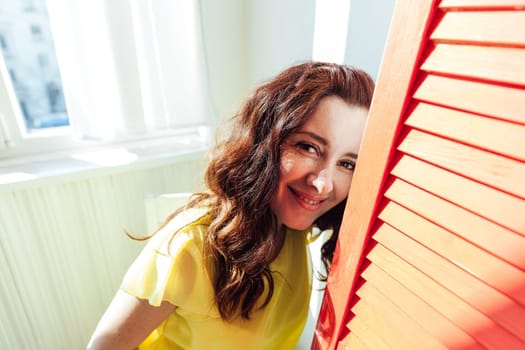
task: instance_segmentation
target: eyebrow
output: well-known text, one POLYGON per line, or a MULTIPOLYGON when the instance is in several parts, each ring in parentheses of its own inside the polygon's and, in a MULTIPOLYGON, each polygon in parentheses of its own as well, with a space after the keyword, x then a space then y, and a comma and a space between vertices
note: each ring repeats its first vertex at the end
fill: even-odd
MULTIPOLYGON (((329 144, 327 140, 323 137, 319 135, 314 132, 306 131, 297 131, 296 134, 304 134, 308 135, 323 145, 326 146, 329 144)), ((352 152, 348 152, 343 155, 356 159, 358 158, 358 155, 352 152)))

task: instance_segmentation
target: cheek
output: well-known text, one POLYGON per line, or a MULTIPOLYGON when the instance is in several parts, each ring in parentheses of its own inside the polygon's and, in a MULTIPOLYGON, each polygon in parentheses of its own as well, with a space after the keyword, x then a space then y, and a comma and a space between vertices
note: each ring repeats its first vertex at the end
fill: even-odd
POLYGON ((314 170, 318 167, 317 160, 316 158, 310 157, 305 156, 293 150, 288 149, 281 153, 280 166, 280 172, 281 176, 287 176, 295 178, 299 177, 314 170))
POLYGON ((286 155, 283 155, 282 159, 281 157, 280 168, 281 173, 285 175, 292 171, 295 163, 294 159, 286 155))
POLYGON ((296 177, 308 167, 308 160, 303 156, 292 150, 286 150, 281 154, 280 165, 280 172, 281 176, 296 177))

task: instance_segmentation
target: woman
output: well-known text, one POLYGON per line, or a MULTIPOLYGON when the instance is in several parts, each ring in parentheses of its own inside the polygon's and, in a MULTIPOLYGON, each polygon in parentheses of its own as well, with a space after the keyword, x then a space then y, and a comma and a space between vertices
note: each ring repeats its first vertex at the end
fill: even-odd
POLYGON ((90 349, 205 349, 293 349, 302 331, 307 317, 312 273, 307 248, 313 226, 334 231, 322 249, 322 258, 327 269, 331 262, 373 91, 373 81, 365 72, 350 67, 328 63, 308 62, 288 68, 273 80, 256 89, 235 118, 231 136, 216 147, 206 173, 207 191, 193 196, 188 205, 172 215, 154 235, 128 272, 120 289, 101 320, 89 344, 90 349))

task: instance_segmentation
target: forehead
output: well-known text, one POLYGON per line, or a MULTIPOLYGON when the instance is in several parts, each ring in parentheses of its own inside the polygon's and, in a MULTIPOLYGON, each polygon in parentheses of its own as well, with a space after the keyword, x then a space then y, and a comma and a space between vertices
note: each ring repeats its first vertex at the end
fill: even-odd
POLYGON ((314 134, 325 140, 328 146, 342 148, 347 152, 357 153, 360 145, 367 118, 368 110, 362 107, 348 104, 341 98, 337 96, 329 96, 322 99, 314 111, 299 128, 296 133, 300 135, 303 133, 314 134))

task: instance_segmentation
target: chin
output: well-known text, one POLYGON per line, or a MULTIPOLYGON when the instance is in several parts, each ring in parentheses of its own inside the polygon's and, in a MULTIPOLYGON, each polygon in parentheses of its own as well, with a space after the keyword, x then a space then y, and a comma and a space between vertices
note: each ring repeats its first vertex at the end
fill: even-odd
POLYGON ((303 231, 309 228, 313 225, 313 222, 309 222, 311 223, 295 223, 288 225, 289 224, 285 224, 286 227, 290 229, 299 231, 303 231))

